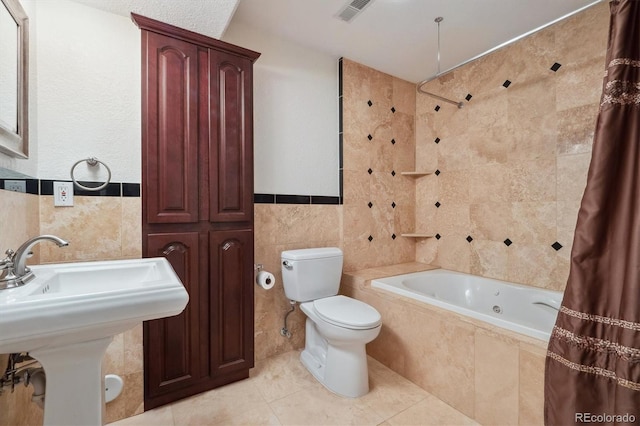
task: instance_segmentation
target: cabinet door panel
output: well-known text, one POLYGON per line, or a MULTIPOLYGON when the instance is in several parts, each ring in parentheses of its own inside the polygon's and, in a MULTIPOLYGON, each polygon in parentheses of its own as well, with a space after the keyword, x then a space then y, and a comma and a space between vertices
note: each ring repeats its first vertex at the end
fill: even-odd
POLYGON ((213 304, 211 308, 212 322, 211 328, 215 343, 212 347, 212 371, 216 372, 225 373, 253 367, 253 235, 252 230, 234 230, 210 232, 210 253, 211 299, 213 304))
POLYGON ((196 46, 153 33, 148 33, 148 41, 146 55, 148 86, 143 97, 146 103, 147 117, 145 121, 146 133, 143 143, 143 171, 145 175, 146 189, 143 193, 148 223, 188 223, 197 222, 198 216, 198 59, 196 46))
POLYGON ((210 149, 211 153, 210 174, 213 180, 210 190, 210 221, 215 222, 248 221, 252 219, 253 176, 252 171, 253 160, 252 151, 253 147, 252 136, 252 66, 249 60, 218 52, 210 51, 211 85, 211 101, 214 106, 211 110, 211 118, 212 136, 215 140, 210 149))
POLYGON ((147 238, 147 257, 163 257, 167 258, 181 280, 190 296, 190 300, 185 310, 176 316, 145 322, 144 330, 145 350, 145 395, 150 398, 187 387, 199 380, 202 374, 201 361, 198 353, 200 344, 199 325, 200 307, 198 302, 200 289, 199 257, 206 256, 199 248, 199 236, 196 231, 186 233, 170 233, 150 234, 147 238))

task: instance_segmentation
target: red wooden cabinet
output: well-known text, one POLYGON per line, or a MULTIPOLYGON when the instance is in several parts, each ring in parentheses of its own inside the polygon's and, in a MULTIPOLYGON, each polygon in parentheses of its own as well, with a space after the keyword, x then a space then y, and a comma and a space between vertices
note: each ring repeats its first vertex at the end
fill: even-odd
POLYGON ((137 15, 131 17, 142 30, 142 164, 143 252, 145 257, 164 256, 169 260, 189 292, 190 300, 184 312, 177 316, 144 323, 145 410, 247 377, 253 364, 253 170, 252 65, 260 54, 137 15))

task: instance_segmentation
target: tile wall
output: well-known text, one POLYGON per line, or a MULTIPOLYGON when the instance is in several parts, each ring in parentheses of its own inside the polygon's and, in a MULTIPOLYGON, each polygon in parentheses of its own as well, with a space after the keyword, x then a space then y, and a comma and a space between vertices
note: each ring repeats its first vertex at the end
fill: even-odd
POLYGON ((415 109, 415 85, 348 60, 343 58, 340 63, 342 118, 340 124, 342 190, 344 214, 344 271, 350 271, 376 266, 395 264, 415 260, 415 241, 411 238, 402 237, 401 234, 414 232, 415 192, 415 180, 400 173, 414 170, 415 136, 414 131, 415 109))
POLYGON ((449 73, 427 85, 426 90, 464 103, 462 110, 424 95, 416 97, 416 169, 440 172, 418 179, 416 191, 416 228, 425 230, 437 238, 437 252, 432 239, 417 244, 416 257, 418 261, 437 264, 444 268, 540 287, 563 290, 566 282, 574 229, 591 153, 591 146, 601 91, 608 30, 608 4, 603 2, 586 11, 449 73))
POLYGON ((262 264, 266 270, 274 274, 277 285, 269 291, 256 286, 254 295, 255 305, 255 357, 256 361, 291 350, 304 347, 304 333, 305 315, 298 309, 289 315, 287 326, 293 336, 289 339, 280 335, 280 331, 283 326, 284 317, 290 308, 289 302, 285 295, 282 282, 280 255, 282 251, 287 250, 316 247, 342 247, 342 236, 343 206, 335 205, 298 205, 276 204, 255 204, 254 224, 255 228, 254 246, 255 250, 255 262, 262 264))

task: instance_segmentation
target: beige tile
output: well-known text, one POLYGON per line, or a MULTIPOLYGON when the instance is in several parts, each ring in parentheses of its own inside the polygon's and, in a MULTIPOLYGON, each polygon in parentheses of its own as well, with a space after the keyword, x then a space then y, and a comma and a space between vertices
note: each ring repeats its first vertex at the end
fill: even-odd
POLYGON ((457 235, 451 235, 442 234, 442 238, 438 242, 438 249, 435 263, 443 268, 462 272, 471 273, 471 247, 464 237, 457 235))
POLYGON ((488 202, 470 204, 469 209, 471 228, 471 235, 479 239, 502 242, 506 239, 511 237, 509 230, 512 229, 513 218, 512 214, 511 203, 500 202, 496 203, 488 202))
POLYGON ((531 161, 514 163, 509 171, 510 193, 510 200, 515 202, 534 201, 554 201, 556 198, 556 163, 555 158, 536 161, 531 161))
POLYGON ((558 116, 553 109, 546 114, 533 117, 511 117, 505 128, 506 133, 500 135, 504 143, 510 148, 507 158, 509 162, 518 162, 551 159, 555 157, 556 153, 556 141, 558 138, 558 116))
POLYGON ((469 198, 470 179, 469 174, 466 170, 449 172, 441 170, 440 174, 437 178, 438 182, 438 191, 439 199, 442 203, 449 202, 466 202, 469 198))
POLYGON ((311 388, 299 391, 287 397, 274 401, 270 405, 280 421, 284 425, 376 425, 384 421, 382 417, 371 411, 369 406, 360 400, 341 397, 333 394, 320 385, 311 388))
POLYGON ((445 403, 431 395, 422 401, 415 404, 387 421, 390 425, 405 426, 413 425, 420 426, 424 426, 431 425, 435 426, 444 425, 478 425, 474 420, 464 415, 445 403))
POLYGON ((594 103, 558 112, 557 117, 558 122, 557 151, 558 155, 567 155, 585 153, 591 152, 591 147, 593 142, 599 105, 598 103, 594 103))
POLYGON ((122 258, 122 205, 121 198, 111 197, 74 197, 74 207, 53 207, 53 196, 40 196, 40 232, 44 234, 54 234, 70 242, 69 247, 59 248, 52 244, 40 244, 41 259, 42 263, 117 259, 122 258))
POLYGON ((450 172, 455 171, 464 170, 468 168, 471 160, 471 142, 472 136, 465 133, 458 135, 454 135, 447 137, 439 137, 441 139, 437 145, 438 151, 438 168, 442 171, 450 172))
POLYGON ((474 411, 474 404, 473 400, 474 388, 473 384, 474 376, 474 326, 456 321, 450 321, 448 316, 441 317, 422 311, 417 311, 405 320, 407 339, 413 343, 405 361, 406 377, 440 399, 466 415, 472 416, 474 411))
POLYGON ((124 419, 111 424, 114 426, 147 426, 151 425, 156 426, 173 426, 174 424, 172 410, 171 406, 165 406, 141 413, 141 414, 124 419))
POLYGON ((545 115, 554 110, 556 105, 556 85, 553 76, 545 73, 541 75, 535 80, 522 81, 518 79, 513 82, 507 90, 508 102, 508 115, 509 119, 515 117, 519 118, 526 117, 536 117, 545 115))
POLYGON ((102 361, 102 368, 103 374, 116 374, 120 375, 124 374, 124 334, 121 333, 115 336, 109 345, 102 361))
POLYGON ((604 56, 606 52, 610 15, 608 3, 604 2, 594 6, 579 14, 557 24, 557 32, 559 35, 555 40, 557 52, 561 62, 573 63, 581 61, 587 58, 602 57, 602 70, 604 70, 604 56), (573 34, 574 36, 569 38, 561 36, 563 34, 573 34))
POLYGON ((354 171, 350 170, 343 170, 343 177, 344 205, 348 206, 365 203, 371 200, 371 177, 367 172, 367 168, 354 171))
POLYGON ((301 390, 306 389, 317 384, 316 380, 306 369, 300 361, 300 351, 289 351, 282 354, 263 360, 257 362, 255 368, 250 373, 252 382, 260 391, 265 401, 269 403, 285 397, 301 390))
POLYGON ((124 383, 123 393, 119 396, 125 401, 125 416, 129 417, 140 414, 144 411, 144 376, 143 372, 135 372, 137 373, 126 374, 122 376, 124 383))
POLYGON ((369 357, 368 361, 370 390, 368 394, 360 398, 360 401, 369 406, 371 411, 377 414, 384 419, 388 419, 399 413, 414 404, 428 397, 428 393, 408 380, 394 373, 386 367, 374 359, 369 357))
POLYGON ((511 182, 509 179, 509 175, 512 169, 509 165, 501 164, 487 164, 467 169, 467 173, 469 177, 469 194, 468 201, 475 203, 483 203, 487 202, 502 203, 510 200, 510 188, 511 182))
POLYGON ((551 240, 551 244, 556 240, 557 211, 555 202, 517 202, 512 204, 511 212, 513 220, 509 231, 509 237, 513 242, 517 242, 521 244, 534 244, 545 245, 551 240))
POLYGON ((475 419, 482 424, 500 424, 511 425, 518 424, 519 355, 518 346, 512 342, 505 341, 497 336, 478 331, 475 336, 475 419))
MULTIPOLYGON (((40 234, 39 215, 39 197, 35 195, 4 190, 0 190, 0 213, 4 219, 0 223, 0 245, 2 249, 2 254, 6 250, 10 248, 15 251, 21 244, 30 238, 40 234), (7 218, 20 218, 20 220, 11 220, 7 218)), ((31 258, 29 263, 34 264, 38 263, 38 257, 31 258)))
POLYGON ((576 201, 581 200, 586 186, 588 169, 591 161, 591 153, 583 153, 585 154, 567 155, 558 156, 557 163, 557 201, 576 201))
POLYGON ((141 198, 137 197, 124 197, 121 199, 122 205, 122 257, 127 258, 138 258, 142 257, 142 237, 141 198))
POLYGON ((545 288, 551 288, 555 280, 554 271, 557 266, 558 259, 557 252, 550 246, 556 241, 549 241, 548 244, 540 245, 523 245, 516 242, 509 247, 508 254, 508 269, 507 280, 511 282, 545 288))
POLYGON ((129 374, 143 372, 144 367, 143 362, 144 355, 143 352, 143 326, 141 322, 135 327, 127 331, 123 334, 124 352, 124 374, 129 374))
POLYGON ((398 78, 392 78, 392 105, 397 110, 395 111, 412 115, 415 115, 416 107, 416 93, 415 84, 398 78))
MULTIPOLYGON (((263 414, 270 412, 269 406, 265 401, 260 392, 254 385, 250 379, 234 383, 173 403, 172 408, 175 424, 184 425, 222 424, 231 422, 254 410, 258 411, 263 414)), ((254 417, 253 413, 249 417, 254 417)))
POLYGON ((605 67, 604 57, 598 57, 593 59, 589 59, 579 62, 575 62, 564 65, 558 72, 556 79, 556 106, 557 112, 595 103, 599 103, 602 92, 602 80, 605 67))
POLYGON ((508 271, 508 248, 503 242, 482 240, 475 238, 471 245, 471 274, 476 275, 503 280, 507 279, 508 271))
POLYGON ((436 224, 435 231, 446 237, 461 236, 466 238, 471 232, 471 225, 469 204, 458 202, 451 202, 442 201, 440 206, 436 212, 436 224))
POLYGON ((544 410, 544 386, 545 354, 535 353, 521 349, 519 357, 519 425, 544 425, 544 420, 543 412, 544 410))

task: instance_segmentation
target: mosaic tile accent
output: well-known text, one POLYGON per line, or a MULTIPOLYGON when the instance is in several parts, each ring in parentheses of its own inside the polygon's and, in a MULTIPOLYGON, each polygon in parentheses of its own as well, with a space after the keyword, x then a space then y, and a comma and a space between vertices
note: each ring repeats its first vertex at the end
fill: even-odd
POLYGON ((506 80, 503 84, 503 87, 508 88, 511 84, 512 82, 510 80, 506 80))
POLYGON ((550 69, 555 72, 556 72, 560 69, 561 65, 561 64, 556 62, 556 63, 553 64, 550 69))
POLYGON ((555 249, 554 250, 558 251, 563 247, 560 243, 556 241, 557 242, 555 242, 550 246, 555 249))
POLYGON ((508 248, 512 243, 512 241, 511 240, 507 238, 507 240, 506 238, 503 242, 508 248))

